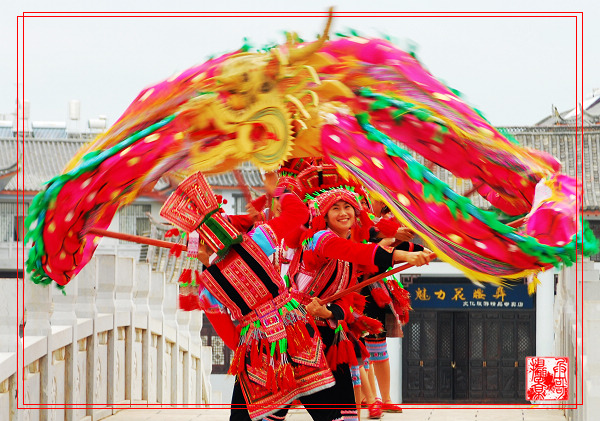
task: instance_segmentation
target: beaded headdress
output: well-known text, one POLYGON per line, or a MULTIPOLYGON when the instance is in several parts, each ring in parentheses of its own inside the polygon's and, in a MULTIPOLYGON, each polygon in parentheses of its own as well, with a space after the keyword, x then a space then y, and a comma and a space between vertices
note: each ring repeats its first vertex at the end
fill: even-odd
POLYGON ((293 158, 283 163, 281 167, 278 171, 278 178, 277 187, 275 192, 275 196, 279 196, 285 192, 291 192, 300 195, 302 190, 302 188, 297 178, 300 173, 314 164, 314 158, 293 158))

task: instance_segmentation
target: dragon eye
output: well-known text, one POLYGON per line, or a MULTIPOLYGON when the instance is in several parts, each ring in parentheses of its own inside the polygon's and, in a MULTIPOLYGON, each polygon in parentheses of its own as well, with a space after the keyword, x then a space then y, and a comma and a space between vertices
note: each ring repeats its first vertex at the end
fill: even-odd
POLYGON ((269 82, 264 82, 261 87, 261 92, 264 93, 269 92, 272 88, 272 84, 269 82))

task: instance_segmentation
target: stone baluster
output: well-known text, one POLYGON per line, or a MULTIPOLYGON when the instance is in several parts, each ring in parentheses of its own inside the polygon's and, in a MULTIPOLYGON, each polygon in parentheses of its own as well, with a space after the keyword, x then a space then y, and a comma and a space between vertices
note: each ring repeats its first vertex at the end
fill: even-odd
POLYGON ((134 335, 133 353, 132 360, 132 402, 139 401, 144 401, 148 402, 150 370, 150 345, 152 336, 149 324, 150 312, 149 301, 151 269, 149 263, 138 263, 136 267, 136 278, 134 284, 134 310, 132 318, 132 327, 134 335))
POLYGON ((181 397, 182 393, 180 387, 182 378, 180 347, 180 334, 178 330, 178 325, 176 316, 178 299, 178 284, 173 282, 166 282, 165 287, 165 294, 163 302, 163 310, 164 318, 163 329, 165 338, 172 342, 171 357, 171 365, 166 369, 170 371, 171 388, 170 386, 170 403, 182 403, 181 397))

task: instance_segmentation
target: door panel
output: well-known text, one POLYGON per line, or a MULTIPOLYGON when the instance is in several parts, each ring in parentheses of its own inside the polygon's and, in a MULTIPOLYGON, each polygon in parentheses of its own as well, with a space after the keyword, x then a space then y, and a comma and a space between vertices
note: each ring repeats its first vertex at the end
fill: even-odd
POLYGON ((454 334, 453 348, 455 365, 453 386, 454 388, 453 395, 453 399, 458 400, 465 400, 469 398, 469 314, 466 312, 456 312, 453 314, 454 326, 453 330, 454 334))
POLYGON ((438 397, 441 399, 453 399, 453 370, 452 366, 453 362, 453 312, 438 312, 438 397))

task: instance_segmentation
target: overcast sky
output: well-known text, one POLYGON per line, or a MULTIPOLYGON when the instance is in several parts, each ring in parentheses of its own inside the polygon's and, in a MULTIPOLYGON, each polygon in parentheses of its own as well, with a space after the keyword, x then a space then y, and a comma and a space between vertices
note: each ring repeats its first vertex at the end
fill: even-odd
MULTIPOLYGON (((241 46, 245 36, 255 46, 284 41, 283 30, 292 30, 311 42, 323 28, 326 19, 322 17, 267 17, 263 18, 221 17, 26 17, 25 22, 25 98, 31 102, 31 121, 68 120, 68 101, 75 98, 81 102, 81 128, 85 128, 88 119, 105 115, 111 125, 142 89, 192 65, 203 62, 209 56, 235 50, 241 46)), ((426 17, 334 17, 333 33, 351 28, 370 36, 391 35, 400 47, 415 43, 419 58, 434 75, 459 91, 495 125, 532 125, 549 114, 553 103, 562 111, 575 107, 581 87, 576 78, 576 26, 574 17, 426 17)), ((362 1, 346 0, 337 3, 308 0, 302 2, 266 1, 186 1, 168 2, 163 0, 82 2, 73 0, 33 1, 7 0, 0 5, 0 45, 5 59, 0 66, 0 117, 14 112, 17 87, 16 66, 17 16, 24 12, 119 12, 176 12, 252 12, 295 11, 320 12, 333 4, 337 13, 374 11, 397 12, 583 12, 584 65, 583 96, 589 96, 594 88, 600 88, 600 2, 528 1, 381 1, 362 1)))

